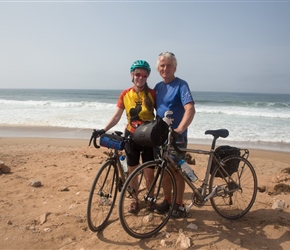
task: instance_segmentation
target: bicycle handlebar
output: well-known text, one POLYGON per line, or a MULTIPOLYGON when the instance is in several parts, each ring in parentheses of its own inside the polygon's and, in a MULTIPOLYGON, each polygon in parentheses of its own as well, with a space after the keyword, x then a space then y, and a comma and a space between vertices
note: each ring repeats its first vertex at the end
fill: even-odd
MULTIPOLYGON (((89 146, 90 146, 93 141, 93 144, 95 148, 100 148, 100 147, 97 142, 97 138, 98 138, 103 134, 106 132, 102 129, 103 130, 99 130, 93 129, 92 133, 89 143, 88 147, 89 146)), ((110 134, 114 134, 118 136, 122 136, 122 137, 124 140, 125 141, 130 142, 132 139, 130 135, 127 137, 123 137, 122 134, 124 133, 120 131, 115 131, 112 133, 110 134)))

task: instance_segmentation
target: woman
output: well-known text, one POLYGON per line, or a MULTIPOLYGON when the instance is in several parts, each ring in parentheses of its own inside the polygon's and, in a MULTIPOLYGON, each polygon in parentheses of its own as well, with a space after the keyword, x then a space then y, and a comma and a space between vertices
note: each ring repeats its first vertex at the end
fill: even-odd
MULTIPOLYGON (((117 104, 116 111, 107 124, 103 129, 98 131, 99 136, 109 130, 119 122, 125 109, 126 112, 128 122, 125 131, 125 136, 133 135, 137 127, 146 121, 154 119, 155 95, 155 91, 149 88, 147 82, 147 78, 149 77, 151 70, 150 66, 145 60, 137 60, 132 65, 130 69, 130 73, 133 84, 133 86, 121 92, 117 104)), ((149 161, 154 159, 153 148, 149 147, 145 147, 138 145, 133 142, 126 142, 125 149, 129 174, 139 165, 140 155, 143 162, 149 161)), ((130 186, 136 191, 131 204, 128 209, 128 212, 133 213, 137 213, 139 207, 138 202, 138 198, 136 190, 138 190, 138 179, 133 179, 130 186)), ((144 175, 146 179, 147 187, 151 182, 153 178, 153 170, 149 169, 144 175)), ((149 210, 155 210, 150 203, 147 208, 149 210)))

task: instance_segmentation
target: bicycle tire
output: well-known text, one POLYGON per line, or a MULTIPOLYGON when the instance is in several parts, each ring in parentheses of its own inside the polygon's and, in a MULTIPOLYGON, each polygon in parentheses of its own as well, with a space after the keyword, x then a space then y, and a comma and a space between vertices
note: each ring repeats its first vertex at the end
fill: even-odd
POLYGON ((87 222, 89 227, 91 231, 96 232, 101 230, 105 227, 114 207, 116 200, 117 193, 117 189, 118 171, 114 160, 110 160, 105 162, 99 170, 95 178, 90 191, 89 196, 87 207, 87 222))
POLYGON ((254 203, 256 198, 257 192, 257 177, 254 168, 248 160, 240 156, 229 156, 223 159, 223 163, 227 166, 234 167, 236 171, 233 172, 230 177, 225 175, 218 165, 213 171, 210 179, 209 188, 209 193, 211 193, 217 184, 219 187, 214 196, 210 200, 212 206, 217 213, 224 218, 232 220, 241 218, 250 210, 254 203), (215 177, 221 175, 224 177, 215 177))
POLYGON ((163 169, 159 167, 159 161, 151 161, 143 164, 134 170, 130 175, 126 181, 120 195, 118 208, 119 212, 119 216, 121 224, 125 231, 131 236, 135 238, 142 239, 147 238, 159 232, 166 224, 170 218, 172 211, 172 205, 167 214, 159 214, 155 211, 149 211, 148 208, 149 201, 147 201, 145 197, 148 195, 148 191, 146 187, 146 178, 143 178, 144 181, 139 185, 138 196, 138 202, 139 206, 138 213, 134 214, 128 212, 128 208, 132 201, 132 197, 129 192, 130 188, 130 183, 132 179, 145 172, 149 167, 150 169, 154 168, 154 179, 157 178, 154 196, 159 187, 160 189, 159 194, 156 198, 155 202, 158 204, 164 200, 164 191, 162 187, 162 183, 166 183, 164 178, 162 182, 161 179, 162 174, 158 173, 158 169, 160 171, 164 170, 164 174, 166 173, 168 177, 166 184, 172 186, 171 192, 172 202, 175 202, 176 198, 176 182, 173 175, 172 171, 168 168, 163 169))

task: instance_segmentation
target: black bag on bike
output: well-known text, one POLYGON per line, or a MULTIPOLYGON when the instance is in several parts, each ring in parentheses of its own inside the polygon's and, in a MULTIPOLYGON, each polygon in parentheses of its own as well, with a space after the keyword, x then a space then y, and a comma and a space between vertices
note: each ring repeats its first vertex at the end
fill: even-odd
POLYGON ((168 136, 169 128, 166 122, 165 122, 159 117, 157 117, 157 119, 153 121, 147 121, 143 124, 137 127, 133 135, 134 143, 139 144, 137 145, 152 147, 161 146, 166 141, 168 136))
MULTIPOLYGON (((233 147, 226 145, 222 145, 224 146, 219 146, 215 151, 215 156, 219 159, 221 160, 228 156, 235 155, 241 156, 240 155, 240 149, 235 147, 233 147)), ((231 176, 232 174, 238 170, 239 162, 239 160, 234 159, 226 162, 226 165, 224 166, 223 167, 227 173, 223 173, 224 172, 221 168, 217 171, 216 176, 217 177, 223 177, 227 175, 231 176)), ((210 171, 211 175, 216 166, 218 166, 218 163, 214 160, 213 160, 210 171)))
POLYGON ((100 144, 101 146, 113 149, 122 150, 124 149, 124 141, 123 137, 117 135, 111 134, 107 134, 105 133, 100 136, 100 144))

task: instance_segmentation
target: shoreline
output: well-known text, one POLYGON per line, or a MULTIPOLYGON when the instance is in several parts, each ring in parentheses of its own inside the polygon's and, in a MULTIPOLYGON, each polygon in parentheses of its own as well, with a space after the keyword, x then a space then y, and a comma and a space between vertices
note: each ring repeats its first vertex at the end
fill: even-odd
MULTIPOLYGON (((93 129, 81 128, 55 127, 45 126, 47 127, 39 126, 21 126, 23 125, 15 126, 6 126, 0 125, 0 138, 43 138, 66 139, 81 139, 89 141, 93 129)), ((243 142, 227 140, 227 138, 218 138, 216 146, 225 145, 229 145, 242 148, 246 148, 256 150, 262 150, 280 152, 290 153, 290 144, 284 143, 258 142, 243 142)), ((212 141, 212 137, 210 136, 206 139, 202 139, 188 138, 188 145, 199 145, 206 146, 210 147, 212 141)), ((114 130, 109 131, 113 132, 114 130)))
MULTIPOLYGON (((108 150, 104 146, 99 149, 95 149, 92 145, 88 147, 89 139, 71 138, 64 138, 32 137, 0 137, 0 146, 14 145, 18 147, 23 145, 24 148, 28 144, 37 146, 38 145, 42 145, 47 144, 52 146, 56 146, 74 148, 85 148, 95 150, 96 155, 100 151, 108 150)), ((290 162, 290 154, 286 152, 280 151, 260 149, 249 149, 250 158, 255 158, 259 159, 260 158, 279 161, 283 162, 288 163, 290 162)), ((189 144, 188 147, 203 150, 209 150, 209 145, 197 144, 189 144)), ((197 155, 199 154, 193 153, 189 153, 193 155, 197 155)))

